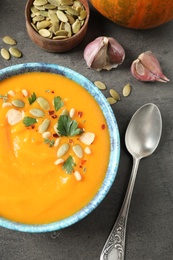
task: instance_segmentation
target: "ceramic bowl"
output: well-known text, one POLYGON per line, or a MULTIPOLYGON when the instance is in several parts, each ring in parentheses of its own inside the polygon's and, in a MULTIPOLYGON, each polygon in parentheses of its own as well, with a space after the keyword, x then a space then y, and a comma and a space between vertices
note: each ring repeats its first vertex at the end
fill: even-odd
POLYGON ((81 28, 77 33, 70 37, 65 39, 58 39, 58 40, 46 38, 42 36, 35 30, 31 24, 31 7, 33 4, 34 0, 28 0, 26 4, 25 10, 26 28, 29 36, 32 41, 38 46, 46 51, 58 53, 59 52, 65 52, 70 50, 75 47, 82 41, 85 36, 87 31, 90 12, 87 0, 80 0, 84 7, 87 12, 87 16, 85 19, 84 25, 81 28))
POLYGON ((100 188, 97 193, 87 205, 79 211, 73 215, 69 217, 59 221, 47 224, 41 224, 35 225, 16 223, 0 217, 0 226, 14 230, 25 232, 47 232, 61 229, 69 226, 79 221, 85 217, 95 209, 101 202, 105 197, 110 189, 115 179, 117 172, 119 163, 120 151, 120 145, 119 132, 117 122, 113 112, 105 97, 97 87, 90 81, 86 78, 80 74, 68 68, 60 66, 55 64, 35 63, 27 63, 23 64, 20 64, 5 68, 0 71, 0 82, 7 78, 17 75, 29 72, 46 72, 58 74, 62 75, 78 83, 91 94, 99 105, 106 119, 110 136, 110 156, 107 171, 104 179, 100 188))

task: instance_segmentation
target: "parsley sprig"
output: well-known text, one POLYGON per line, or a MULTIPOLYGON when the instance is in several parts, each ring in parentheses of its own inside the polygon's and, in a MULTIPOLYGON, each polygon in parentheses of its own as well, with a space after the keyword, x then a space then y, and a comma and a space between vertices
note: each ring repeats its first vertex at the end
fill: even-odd
POLYGON ((63 102, 61 97, 58 96, 53 98, 55 99, 53 100, 55 109, 57 112, 63 105, 64 107, 64 102, 63 102))
POLYGON ((50 140, 49 138, 45 138, 44 140, 44 144, 49 144, 49 147, 52 147, 53 146, 55 142, 54 139, 50 140))
POLYGON ((63 167, 62 167, 65 172, 69 174, 71 174, 74 169, 73 166, 77 166, 76 165, 73 160, 72 156, 69 156, 68 158, 63 165, 63 167))
POLYGON ((23 122, 24 123, 26 127, 28 127, 35 124, 36 122, 37 124, 37 120, 34 118, 27 116, 28 117, 24 117, 23 122))
POLYGON ((37 97, 34 91, 31 95, 31 97, 28 97, 28 100, 30 105, 36 101, 37 97))
POLYGON ((76 120, 72 120, 68 115, 61 115, 58 120, 57 130, 58 130, 59 135, 64 136, 72 136, 70 137, 75 136, 80 134, 84 131, 80 128, 78 128, 78 122, 76 120))

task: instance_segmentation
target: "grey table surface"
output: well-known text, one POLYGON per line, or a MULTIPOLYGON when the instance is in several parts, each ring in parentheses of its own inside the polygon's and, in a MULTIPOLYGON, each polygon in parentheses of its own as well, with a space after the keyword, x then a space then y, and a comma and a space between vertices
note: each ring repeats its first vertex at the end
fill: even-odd
POLYGON ((106 97, 109 96, 109 89, 114 88, 121 94, 121 100, 112 106, 119 127, 121 143, 121 154, 119 167, 115 182, 104 200, 91 214, 78 223, 59 231, 37 234, 26 233, 0 228, 0 260, 7 260, 98 260, 103 246, 110 232, 122 204, 132 167, 132 158, 125 148, 124 139, 126 127, 134 112, 142 105, 149 102, 155 103, 160 109, 163 120, 163 132, 159 146, 153 155, 141 161, 133 195, 128 220, 126 246, 126 260, 173 260, 173 254, 173 130, 173 69, 172 65, 173 57, 173 21, 156 28, 148 30, 134 30, 121 27, 104 18, 90 5, 91 13, 88 31, 84 40, 75 48, 69 52, 56 54, 46 52, 37 47, 28 37, 25 26, 24 10, 26 1, 10 0, 0 1, 0 47, 6 47, 1 38, 6 35, 10 35, 16 39, 18 48, 23 52, 23 57, 19 59, 13 58, 7 61, 0 57, 0 69, 15 64, 29 62, 41 62, 54 63, 68 67, 82 74, 92 81, 101 80, 107 85, 107 89, 104 93, 106 97), (110 36, 116 38, 126 51, 126 58, 123 64, 115 70, 98 72, 88 69, 83 58, 83 50, 88 43, 101 35, 110 36), (170 80, 168 84, 160 83, 145 83, 137 81, 130 73, 131 62, 141 53, 150 49, 160 61, 163 71, 170 80), (123 85, 131 83, 132 89, 131 95, 126 98, 122 96, 123 85))

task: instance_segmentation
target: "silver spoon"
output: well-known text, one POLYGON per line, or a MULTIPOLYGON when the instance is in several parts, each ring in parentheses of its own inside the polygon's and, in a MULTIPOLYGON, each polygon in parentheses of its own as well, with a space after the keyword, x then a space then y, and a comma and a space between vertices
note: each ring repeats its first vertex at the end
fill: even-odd
POLYGON ((125 244, 126 228, 129 209, 133 190, 138 168, 141 159, 148 156, 152 154, 157 147, 160 140, 162 129, 162 121, 161 114, 157 106, 151 103, 148 103, 138 109, 131 119, 126 131, 125 140, 126 146, 129 152, 133 157, 133 166, 131 175, 126 193, 123 204, 117 219, 111 232, 105 244, 100 257, 100 260, 124 260, 125 252, 125 244))

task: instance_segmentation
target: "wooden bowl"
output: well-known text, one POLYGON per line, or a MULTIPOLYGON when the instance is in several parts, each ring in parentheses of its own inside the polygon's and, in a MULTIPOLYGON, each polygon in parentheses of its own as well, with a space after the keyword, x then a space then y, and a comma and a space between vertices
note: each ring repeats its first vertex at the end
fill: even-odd
POLYGON ((53 52, 65 52, 70 50, 75 47, 82 41, 85 36, 87 31, 90 12, 87 0, 80 0, 87 12, 87 16, 83 25, 79 31, 78 32, 78 33, 72 35, 71 37, 63 39, 52 39, 46 38, 42 36, 35 30, 31 24, 31 8, 33 4, 34 0, 28 0, 25 7, 25 11, 26 27, 28 34, 30 38, 35 44, 41 48, 46 51, 53 52))

